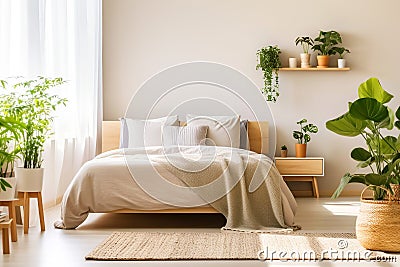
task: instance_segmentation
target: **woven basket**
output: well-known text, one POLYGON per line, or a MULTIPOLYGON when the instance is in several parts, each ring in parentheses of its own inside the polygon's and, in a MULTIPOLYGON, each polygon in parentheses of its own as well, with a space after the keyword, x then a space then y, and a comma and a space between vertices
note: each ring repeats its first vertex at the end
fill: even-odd
POLYGON ((389 196, 389 200, 379 200, 379 201, 363 198, 363 193, 370 187, 366 187, 362 192, 361 197, 361 201, 360 212, 356 222, 356 232, 357 238, 361 245, 367 249, 372 250, 378 250, 388 252, 400 252, 400 202, 393 201, 389 191, 383 188, 382 189, 386 190, 389 196))
POLYGON ((392 184, 390 185, 393 192, 392 199, 396 201, 400 201, 400 185, 398 184, 392 184))

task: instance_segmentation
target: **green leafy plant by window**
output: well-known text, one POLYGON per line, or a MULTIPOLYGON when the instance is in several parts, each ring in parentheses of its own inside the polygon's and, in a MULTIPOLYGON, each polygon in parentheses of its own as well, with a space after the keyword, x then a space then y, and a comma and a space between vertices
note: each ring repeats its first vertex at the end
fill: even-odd
POLYGON ((392 131, 395 128, 400 129, 400 108, 399 106, 396 113, 386 105, 394 96, 385 91, 377 78, 370 78, 359 86, 358 91, 359 99, 349 104, 349 108, 347 112, 339 117, 326 122, 326 128, 335 133, 343 136, 350 137, 360 136, 365 140, 366 148, 358 147, 353 149, 350 154, 353 159, 358 162, 357 167, 361 169, 365 168, 369 168, 371 172, 364 174, 355 174, 347 173, 342 177, 339 185, 332 197, 335 198, 339 196, 348 183, 360 183, 372 187, 374 191, 374 199, 379 200, 384 199, 386 195, 386 191, 381 189, 381 186, 391 191, 390 183, 399 183, 400 175, 400 143, 399 132, 396 131, 395 136, 391 135, 384 136, 383 133, 392 131))
POLYGON ((315 44, 310 48, 314 51, 318 51, 320 55, 335 55, 337 51, 336 52, 337 47, 335 46, 342 43, 342 39, 340 34, 336 31, 324 31, 320 30, 319 36, 314 39, 315 44))
POLYGON ((307 36, 302 36, 304 37, 297 37, 295 41, 295 45, 298 46, 300 44, 301 44, 303 51, 303 53, 308 54, 311 46, 314 44, 314 40, 311 38, 307 36))
POLYGON ((279 96, 279 75, 278 73, 281 66, 279 55, 281 51, 278 46, 269 46, 261 48, 257 51, 258 61, 256 68, 257 70, 260 69, 263 71, 264 82, 264 86, 262 89, 262 93, 266 96, 266 100, 275 102, 279 96))
POLYGON ((3 178, 14 177, 14 164, 16 159, 19 158, 19 150, 16 146, 16 142, 20 138, 19 126, 12 117, 5 117, 2 108, 4 107, 4 103, 1 93, 0 95, 0 191, 5 191, 12 186, 3 178))
POLYGON ((303 119, 297 122, 300 128, 299 131, 295 130, 294 132, 293 130, 293 138, 297 140, 299 144, 306 144, 311 141, 310 133, 317 133, 318 131, 318 127, 315 125, 310 123, 308 124, 305 123, 309 122, 306 120, 308 119, 303 119), (303 126, 303 124, 305 124, 306 125, 303 126))
POLYGON ((22 78, 17 79, 16 83, 10 84, 4 81, 1 82, 2 87, 8 91, 8 94, 4 95, 3 102, 7 104, 4 108, 4 115, 13 118, 18 124, 21 130, 21 137, 17 144, 23 163, 23 168, 40 168, 43 160, 42 156, 45 141, 53 134, 51 130, 51 124, 54 118, 54 112, 59 105, 65 105, 68 100, 50 92, 52 88, 57 87, 65 83, 62 78, 57 78, 51 79, 43 77, 39 77, 36 79, 20 81, 22 78))

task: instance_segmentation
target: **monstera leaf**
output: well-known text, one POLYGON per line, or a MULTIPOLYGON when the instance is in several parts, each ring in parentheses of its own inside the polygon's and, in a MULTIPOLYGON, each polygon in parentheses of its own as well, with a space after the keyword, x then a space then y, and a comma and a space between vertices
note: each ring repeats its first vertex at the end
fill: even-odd
POLYGON ((347 111, 347 113, 335 119, 326 122, 326 128, 335 133, 343 136, 347 136, 351 137, 360 135, 363 131, 366 128, 367 124, 366 122, 353 117, 347 111))
POLYGON ((389 113, 387 107, 386 107, 375 99, 373 98, 363 98, 356 100, 351 106, 349 112, 350 113, 352 117, 362 120, 370 120, 376 122, 381 122, 388 118, 389 117, 389 113))
POLYGON ((358 91, 359 98, 373 98, 383 104, 387 103, 394 97, 383 89, 378 79, 376 78, 370 78, 359 86, 358 91))

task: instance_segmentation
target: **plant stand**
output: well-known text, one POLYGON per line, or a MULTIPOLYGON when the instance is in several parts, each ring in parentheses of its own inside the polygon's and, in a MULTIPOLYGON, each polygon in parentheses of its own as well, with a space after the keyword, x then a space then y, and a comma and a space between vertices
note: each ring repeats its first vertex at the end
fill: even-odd
POLYGON ((10 225, 12 228, 13 223, 15 223, 12 218, 7 221, 1 222, 0 225, 0 229, 2 229, 2 240, 3 250, 3 254, 10 254, 10 246, 9 237, 9 233, 10 225))
POLYGON ((19 200, 17 201, 16 206, 22 206, 24 211, 24 223, 23 221, 24 229, 24 234, 28 234, 29 226, 29 219, 30 203, 30 199, 33 198, 37 198, 39 215, 41 231, 45 231, 44 211, 43 208, 42 197, 41 192, 18 192, 18 196, 19 200))
POLYGON ((16 242, 17 240, 16 218, 16 209, 15 209, 18 199, 14 199, 12 200, 4 200, 0 201, 0 206, 6 206, 8 209, 9 218, 12 222, 11 223, 11 238, 12 242, 16 242))

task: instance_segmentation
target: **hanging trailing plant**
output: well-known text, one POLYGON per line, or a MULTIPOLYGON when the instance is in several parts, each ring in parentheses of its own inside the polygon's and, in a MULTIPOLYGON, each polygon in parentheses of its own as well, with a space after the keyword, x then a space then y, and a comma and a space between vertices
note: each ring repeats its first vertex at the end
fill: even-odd
POLYGON ((263 71, 264 81, 264 87, 261 89, 263 94, 265 95, 267 101, 271 101, 275 102, 279 96, 279 78, 278 73, 281 66, 279 55, 282 52, 278 46, 269 46, 261 48, 257 51, 258 61, 256 68, 257 70, 260 69, 263 71))

